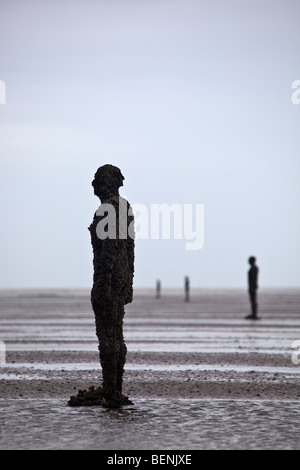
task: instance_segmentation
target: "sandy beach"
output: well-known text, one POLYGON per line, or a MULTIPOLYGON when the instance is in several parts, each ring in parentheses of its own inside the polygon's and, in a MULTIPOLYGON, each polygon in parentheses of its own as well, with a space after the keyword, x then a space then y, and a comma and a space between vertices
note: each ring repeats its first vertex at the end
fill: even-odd
MULTIPOLYGON (((300 292, 295 290, 280 292, 265 291, 260 294, 260 320, 255 322, 244 319, 248 312, 247 296, 242 291, 197 291, 190 302, 184 302, 179 293, 167 292, 163 298, 155 299, 151 291, 137 291, 133 305, 128 305, 124 323, 124 334, 128 350, 124 379, 124 392, 131 397, 159 397, 206 398, 245 397, 253 399, 270 398, 291 399, 300 398, 299 369, 292 361, 292 341, 300 339, 300 292)), ((2 292, 1 330, 6 346, 6 364, 1 367, 0 393, 2 398, 38 398, 69 397, 77 390, 101 383, 101 368, 99 362, 92 312, 89 305, 88 292, 71 293, 69 300, 64 297, 65 312, 58 311, 59 299, 65 292, 40 292, 31 311, 22 312, 33 298, 30 292, 2 292)))
MULTIPOLYGON (((247 400, 252 403, 268 401, 300 403, 299 365, 294 363, 291 355, 296 352, 292 347, 292 342, 300 339, 300 291, 295 289, 267 290, 259 292, 259 321, 249 321, 244 318, 249 312, 247 293, 241 290, 199 290, 192 292, 190 302, 185 302, 180 291, 170 289, 164 293, 161 299, 156 299, 152 290, 136 290, 133 304, 127 305, 124 323, 124 335, 128 350, 124 378, 124 392, 133 401, 162 399, 170 403, 175 400, 247 400)), ((65 405, 70 396, 77 394, 78 390, 101 384, 101 368, 99 363, 94 321, 87 290, 65 291, 49 291, 1 291, 1 338, 6 347, 6 361, 0 366, 0 396, 3 404, 7 400, 20 405, 33 400, 58 400, 65 405)))

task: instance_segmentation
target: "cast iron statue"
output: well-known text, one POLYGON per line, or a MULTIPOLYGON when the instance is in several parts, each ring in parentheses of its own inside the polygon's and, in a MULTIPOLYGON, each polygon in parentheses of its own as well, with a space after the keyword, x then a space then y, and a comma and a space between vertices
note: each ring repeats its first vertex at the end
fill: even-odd
POLYGON ((185 301, 190 301, 190 284, 189 277, 187 276, 185 276, 185 281, 184 285, 185 289, 185 301))
POLYGON ((93 221, 89 227, 93 252, 93 264, 94 268, 93 285, 91 292, 91 302, 95 316, 96 332, 99 343, 99 353, 102 370, 102 387, 90 387, 88 391, 79 391, 77 397, 71 397, 69 404, 74 406, 83 405, 100 405, 110 408, 114 408, 133 403, 122 392, 123 376, 127 350, 123 335, 124 306, 133 300, 134 250, 134 218, 129 203, 119 195, 119 189, 123 184, 124 177, 119 169, 112 165, 104 165, 99 168, 95 174, 93 182, 94 194, 100 198, 101 204, 94 216, 93 221))
POLYGON ((259 270, 255 263, 256 263, 256 258, 253 256, 251 256, 248 261, 250 265, 250 268, 248 272, 248 287, 251 310, 252 313, 245 318, 248 319, 254 319, 254 320, 258 319, 257 314, 257 298, 258 278, 258 274, 259 270))

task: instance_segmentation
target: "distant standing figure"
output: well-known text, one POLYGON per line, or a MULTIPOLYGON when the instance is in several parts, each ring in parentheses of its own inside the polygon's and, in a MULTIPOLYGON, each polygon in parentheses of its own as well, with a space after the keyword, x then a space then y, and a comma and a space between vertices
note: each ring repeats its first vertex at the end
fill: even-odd
POLYGON ((251 256, 248 261, 250 265, 250 268, 248 272, 248 288, 251 307, 252 314, 246 317, 246 319, 257 319, 257 297, 256 299, 258 284, 258 274, 259 270, 255 263, 256 263, 256 258, 253 256, 251 256))
POLYGON ((156 297, 158 300, 161 296, 161 284, 160 280, 157 280, 156 285, 156 297))
POLYGON ((189 301, 190 299, 190 284, 189 279, 186 275, 185 280, 185 301, 189 301))

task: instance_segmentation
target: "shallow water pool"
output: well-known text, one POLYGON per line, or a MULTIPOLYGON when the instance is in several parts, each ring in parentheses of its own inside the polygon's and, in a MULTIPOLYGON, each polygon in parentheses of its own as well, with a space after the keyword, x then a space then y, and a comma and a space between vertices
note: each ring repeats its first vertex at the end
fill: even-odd
POLYGON ((242 400, 172 399, 138 399, 132 406, 119 410, 109 410, 99 407, 82 407, 76 408, 68 407, 65 401, 54 399, 39 400, 25 399, 0 400, 2 425, 0 445, 0 449, 52 449, 145 450, 244 449, 300 449, 300 409, 298 401, 242 400))

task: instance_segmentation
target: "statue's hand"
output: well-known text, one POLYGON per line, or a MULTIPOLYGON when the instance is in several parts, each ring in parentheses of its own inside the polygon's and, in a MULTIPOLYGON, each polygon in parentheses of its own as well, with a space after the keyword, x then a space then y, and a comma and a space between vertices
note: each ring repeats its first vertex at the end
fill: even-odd
POLYGON ((128 290, 128 291, 125 297, 125 305, 132 302, 133 300, 133 289, 132 289, 128 290))

